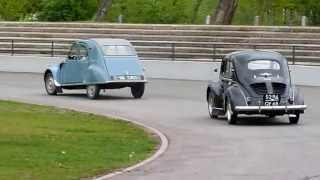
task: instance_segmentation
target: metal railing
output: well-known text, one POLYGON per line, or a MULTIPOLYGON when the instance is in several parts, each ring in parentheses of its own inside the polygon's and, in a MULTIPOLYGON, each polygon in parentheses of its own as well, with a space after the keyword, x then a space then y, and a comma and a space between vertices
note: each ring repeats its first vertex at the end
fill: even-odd
MULTIPOLYGON (((251 44, 245 43, 241 44, 233 43, 198 43, 184 43, 180 42, 164 43, 159 44, 155 47, 163 48, 164 49, 162 53, 158 53, 158 49, 156 48, 153 50, 147 52, 142 49, 152 47, 152 42, 146 42, 145 45, 135 45, 135 42, 132 43, 137 47, 135 48, 141 48, 138 51, 139 56, 146 60, 151 59, 155 59, 177 61, 185 61, 183 60, 194 61, 216 62, 220 61, 223 56, 228 53, 239 50, 252 49, 259 50, 274 50, 277 45, 267 44, 251 44), (192 49, 196 52, 189 53, 187 49, 192 49), (198 53, 195 49, 199 49, 198 53), (204 54, 200 52, 205 51, 204 54), (153 53, 150 56, 150 52, 153 53), (151 44, 150 46, 146 44, 151 44)), ((19 48, 23 43, 17 43, 13 40, 9 40, 8 44, 6 46, 10 43, 10 51, 7 47, 5 51, 3 48, 0 52, 9 53, 13 56, 16 54, 41 54, 48 55, 52 57, 56 56, 65 55, 67 54, 68 50, 60 45, 54 41, 43 43, 44 42, 34 43, 30 43, 35 46, 29 49, 25 47, 19 48), (47 47, 43 49, 41 46, 47 47), (38 46, 39 48, 35 48, 38 46)), ((320 65, 320 57, 319 55, 319 59, 315 58, 317 56, 302 56, 306 59, 301 60, 298 54, 299 49, 301 54, 305 50, 307 51, 305 52, 312 51, 316 52, 320 55, 320 46, 314 45, 299 45, 293 45, 285 48, 277 48, 287 57, 289 64, 296 65, 294 64, 315 65, 320 65), (308 60, 308 57, 314 57, 312 58, 308 60)), ((64 44, 65 46, 71 44, 72 43, 64 44)), ((24 46, 27 46, 27 42, 24 46)))
MULTIPOLYGON (((303 63, 305 65, 320 65, 320 55, 318 59, 312 61, 304 61, 306 60, 299 61, 297 54, 297 49, 302 48, 302 49, 307 48, 313 46, 304 46, 292 45, 285 49, 279 49, 283 51, 291 52, 291 54, 289 55, 283 55, 287 58, 290 65, 295 65, 299 62, 303 63)), ((212 58, 208 58, 202 61, 211 61, 215 62, 217 61, 221 61, 222 57, 228 53, 223 54, 219 54, 216 52, 220 49, 224 49, 226 45, 227 44, 213 44, 212 47, 212 58), (220 47, 223 46, 222 48, 220 47)), ((255 50, 259 50, 274 51, 275 48, 258 48, 260 47, 264 47, 268 46, 273 47, 276 45, 270 45, 266 44, 262 45, 256 44, 246 44, 245 46, 248 48, 234 48, 233 52, 234 51, 248 50, 252 49, 255 50)), ((178 48, 177 43, 171 43, 171 54, 170 56, 172 61, 176 61, 180 58, 179 57, 176 53, 178 52, 177 49, 178 48)), ((313 56, 304 56, 306 58, 311 57, 313 56)), ((230 46, 235 46, 235 44, 230 44, 230 46)), ((319 46, 319 55, 320 53, 320 44, 319 46)), ((189 59, 187 58, 181 58, 184 59, 189 59)), ((278 53, 282 54, 281 52, 278 53)), ((189 58, 192 59, 192 57, 189 58)))
MULTIPOLYGON (((38 51, 40 54, 47 54, 51 56, 52 57, 53 57, 57 54, 55 54, 55 50, 59 50, 55 48, 55 43, 56 42, 52 41, 49 43, 31 43, 35 45, 38 44, 45 44, 51 47, 47 50, 49 51, 45 53, 40 53, 41 52, 39 48, 38 51)), ((7 50, 11 55, 12 56, 14 56, 16 54, 26 54, 24 53, 19 53, 18 50, 16 42, 13 40, 10 41, 11 47, 10 45, 10 50, 7 50)), ((5 52, 6 50, 2 50, 2 52, 5 52)), ((35 50, 32 50, 36 52, 36 48, 35 50)), ((38 53, 34 53, 37 54, 38 54, 38 53)), ((27 51, 26 49, 25 51, 27 51)))

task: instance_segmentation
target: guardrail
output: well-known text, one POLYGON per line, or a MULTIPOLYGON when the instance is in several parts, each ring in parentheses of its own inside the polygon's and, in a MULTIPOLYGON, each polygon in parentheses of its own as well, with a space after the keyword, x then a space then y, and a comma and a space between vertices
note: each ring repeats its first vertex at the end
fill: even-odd
MULTIPOLYGON (((141 46, 138 42, 132 42, 137 49, 138 55, 145 60, 152 60, 181 61, 214 62, 220 61, 223 56, 228 53, 239 50, 251 49, 272 50, 277 51, 287 57, 289 64, 296 65, 296 64, 307 65, 320 65, 320 45, 295 45, 283 47, 279 50, 279 45, 267 44, 251 44, 245 43, 241 44, 229 43, 196 43, 174 42, 165 42, 161 43, 157 42, 157 46, 151 46, 145 45, 141 46), (309 51, 311 55, 306 55, 309 51)), ((68 52, 68 48, 71 44, 66 44, 62 45, 55 41, 45 42, 20 43, 13 40, 6 42, 1 42, 4 44, 0 44, 0 51, 3 53, 9 53, 13 56, 16 54, 39 54, 48 55, 52 57, 57 56, 66 55, 68 52)), ((153 42, 145 42, 147 44, 153 42)))

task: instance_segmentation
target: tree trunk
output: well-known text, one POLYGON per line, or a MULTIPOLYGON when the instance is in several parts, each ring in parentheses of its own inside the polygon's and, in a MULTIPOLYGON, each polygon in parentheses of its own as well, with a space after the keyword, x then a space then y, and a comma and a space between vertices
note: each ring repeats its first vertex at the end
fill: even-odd
POLYGON ((212 18, 211 23, 212 24, 222 24, 227 25, 231 24, 236 10, 238 5, 239 0, 219 0, 217 7, 213 13, 214 13, 214 18, 212 18))
POLYGON ((101 1, 100 5, 96 14, 96 16, 95 20, 98 21, 102 21, 105 16, 111 7, 112 5, 112 0, 101 0, 101 1))

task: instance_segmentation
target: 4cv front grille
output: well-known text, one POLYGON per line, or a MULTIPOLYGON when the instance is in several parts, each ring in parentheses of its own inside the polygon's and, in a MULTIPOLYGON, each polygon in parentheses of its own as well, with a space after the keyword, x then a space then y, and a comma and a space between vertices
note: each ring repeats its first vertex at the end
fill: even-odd
MULTIPOLYGON (((255 83, 250 85, 252 89, 253 89, 256 94, 260 95, 264 95, 268 93, 268 91, 265 83, 255 83)), ((286 88, 286 84, 280 83, 272 83, 273 91, 274 94, 278 94, 283 95, 285 92, 286 88)))
POLYGON ((286 84, 280 83, 272 83, 273 88, 273 92, 274 94, 278 94, 283 95, 285 92, 286 88, 286 84))

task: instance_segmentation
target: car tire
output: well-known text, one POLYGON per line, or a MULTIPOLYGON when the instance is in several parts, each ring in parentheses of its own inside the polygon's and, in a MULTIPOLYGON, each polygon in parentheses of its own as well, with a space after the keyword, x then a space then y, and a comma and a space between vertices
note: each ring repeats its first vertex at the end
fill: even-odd
POLYGON ((142 97, 144 94, 145 88, 145 84, 137 84, 131 87, 131 92, 132 96, 136 99, 138 99, 142 98, 142 97))
POLYGON ((268 118, 271 119, 275 118, 277 116, 275 115, 268 115, 268 118))
POLYGON ((58 87, 55 85, 54 80, 52 73, 46 73, 45 76, 44 80, 45 86, 46 91, 48 95, 57 95, 58 91, 58 87))
POLYGON ((297 116, 293 117, 289 117, 289 120, 290 124, 298 124, 300 118, 300 114, 298 113, 294 114, 297 116))
POLYGON ((214 93, 212 92, 210 92, 208 96, 208 100, 207 101, 208 105, 208 109, 209 115, 211 119, 215 119, 218 118, 218 114, 213 110, 216 108, 215 102, 215 98, 216 98, 214 93))
POLYGON ((99 97, 100 89, 98 85, 88 85, 86 89, 87 91, 87 97, 90 99, 97 99, 99 97))
POLYGON ((226 114, 227 120, 229 124, 236 124, 237 122, 237 113, 236 113, 232 110, 232 106, 230 101, 231 100, 227 99, 226 110, 226 114))

